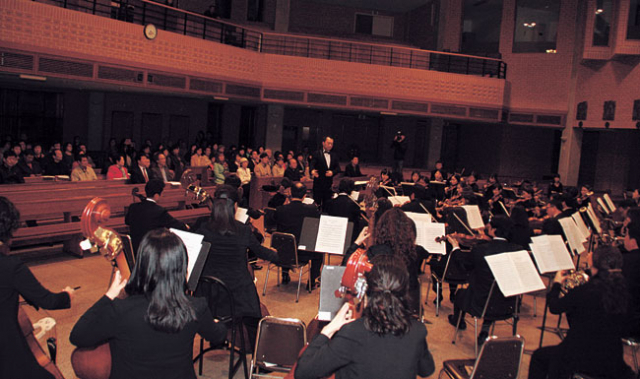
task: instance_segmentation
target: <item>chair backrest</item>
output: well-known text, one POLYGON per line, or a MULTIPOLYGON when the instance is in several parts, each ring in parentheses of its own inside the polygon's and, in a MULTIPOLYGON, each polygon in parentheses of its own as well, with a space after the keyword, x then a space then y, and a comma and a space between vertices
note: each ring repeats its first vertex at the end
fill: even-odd
POLYGON ((271 239, 271 247, 278 251, 278 264, 281 266, 298 266, 297 242, 295 236, 289 233, 273 232, 271 239))
POLYGON ((497 286, 495 280, 494 280, 488 297, 487 298, 482 318, 492 320, 501 320, 510 318, 516 313, 518 296, 505 297, 497 286))
POLYGON ((257 366, 267 367, 272 370, 277 371, 289 371, 295 363, 301 350, 306 346, 306 326, 301 320, 290 318, 280 318, 269 316, 262 318, 259 324, 254 354, 254 359, 257 366))
POLYGON ((272 232, 276 230, 277 228, 277 224, 275 220, 275 215, 276 209, 268 207, 267 207, 263 209, 265 214, 264 217, 264 228, 266 232, 272 232))
POLYGON ((213 316, 217 318, 221 318, 228 317, 229 319, 233 319, 235 312, 233 294, 226 284, 219 278, 212 276, 201 276, 199 286, 196 292, 198 296, 203 296, 207 298, 208 304, 213 316))
POLYGON ((482 347, 471 374, 470 379, 514 379, 518 378, 524 347, 524 338, 518 335, 511 337, 497 337, 493 336, 488 338, 482 347))

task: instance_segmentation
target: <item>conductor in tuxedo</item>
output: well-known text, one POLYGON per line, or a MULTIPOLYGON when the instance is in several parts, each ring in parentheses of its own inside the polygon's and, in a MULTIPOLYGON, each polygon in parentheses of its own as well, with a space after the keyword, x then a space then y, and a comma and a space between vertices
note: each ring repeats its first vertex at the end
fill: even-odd
POLYGON ((315 202, 318 206, 323 207, 324 203, 332 198, 332 189, 333 177, 340 172, 340 168, 337 155, 332 150, 334 141, 330 136, 325 136, 322 142, 322 148, 311 155, 310 172, 313 179, 313 197, 315 202))
POLYGON ((134 254, 136 253, 139 245, 146 233, 154 229, 161 228, 173 228, 183 230, 187 230, 188 226, 172 217, 164 207, 157 204, 165 187, 165 183, 160 179, 151 179, 145 186, 146 199, 140 202, 131 204, 125 217, 125 223, 129 226, 134 254))
MULTIPOLYGON (((492 285, 495 279, 484 257, 498 254, 522 250, 522 246, 511 243, 507 240, 513 227, 513 222, 506 216, 500 215, 494 217, 487 226, 487 235, 492 236, 492 241, 479 244, 473 247, 470 253, 470 260, 463 265, 470 273, 468 289, 458 290, 455 298, 453 315, 448 316, 449 323, 456 327, 461 312, 463 312, 460 322, 460 330, 466 329, 464 315, 465 311, 475 316, 481 316, 492 285)), ((481 331, 478 337, 478 345, 482 344, 488 335, 492 322, 484 319, 481 331)), ((452 238, 448 238, 454 249, 459 248, 458 242, 452 238)), ((502 293, 496 286, 492 298, 499 295, 504 300, 502 293)))
MULTIPOLYGON (((291 189, 291 198, 290 203, 277 207, 274 216, 277 226, 277 231, 294 235, 297 243, 299 243, 303 222, 305 217, 316 218, 320 218, 320 213, 316 206, 312 204, 304 204, 302 200, 306 197, 307 187, 298 181, 291 189)), ((316 278, 320 275, 320 271, 322 263, 322 254, 300 250, 298 252, 300 261, 306 261, 311 260, 311 282, 312 288, 314 287, 316 278)), ((283 269, 282 276, 282 281, 285 285, 290 282, 289 274, 287 269, 283 269)))

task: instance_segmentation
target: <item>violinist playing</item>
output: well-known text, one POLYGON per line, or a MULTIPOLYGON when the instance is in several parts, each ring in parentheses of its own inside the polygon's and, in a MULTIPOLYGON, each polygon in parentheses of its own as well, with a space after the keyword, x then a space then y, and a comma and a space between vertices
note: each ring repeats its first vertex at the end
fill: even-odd
POLYGON ((20 213, 6 197, 0 197, 0 300, 0 363, 0 378, 55 378, 52 374, 40 366, 30 349, 19 325, 18 318, 18 297, 22 296, 29 304, 46 309, 69 309, 74 295, 74 289, 67 287, 59 293, 52 293, 41 285, 26 265, 17 257, 8 255, 10 242, 13 234, 19 225, 20 213))
POLYGON ((348 304, 344 305, 335 317, 309 345, 299 359, 294 374, 295 379, 319 379, 335 373, 337 379, 355 378, 370 379, 413 379, 417 376, 426 377, 433 373, 435 369, 434 362, 426 341, 427 331, 424 325, 412 317, 408 300, 409 274, 403 264, 393 257, 384 255, 371 258, 373 269, 364 275, 368 284, 364 300, 364 309, 362 318, 354 319, 348 304))
POLYGON ((576 200, 578 208, 584 207, 588 207, 589 203, 590 205, 592 201, 591 199, 594 194, 590 186, 585 184, 580 187, 580 193, 576 200))

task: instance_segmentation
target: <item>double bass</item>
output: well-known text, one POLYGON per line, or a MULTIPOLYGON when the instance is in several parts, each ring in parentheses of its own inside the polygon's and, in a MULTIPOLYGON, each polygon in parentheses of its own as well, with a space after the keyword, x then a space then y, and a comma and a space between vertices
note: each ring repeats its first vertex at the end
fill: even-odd
MULTIPOLYGON (((122 277, 127 280, 130 276, 134 261, 130 239, 122 236, 112 229, 108 228, 106 224, 111 216, 111 209, 106 200, 99 198, 93 198, 82 212, 81 221, 81 228, 83 235, 88 239, 80 243, 82 247, 95 253, 100 252, 113 266, 110 282, 114 279, 116 269, 120 270, 122 277)), ((111 357, 109 343, 107 342, 91 348, 77 348, 72 352, 71 361, 76 376, 82 379, 108 379, 111 371, 111 357)))

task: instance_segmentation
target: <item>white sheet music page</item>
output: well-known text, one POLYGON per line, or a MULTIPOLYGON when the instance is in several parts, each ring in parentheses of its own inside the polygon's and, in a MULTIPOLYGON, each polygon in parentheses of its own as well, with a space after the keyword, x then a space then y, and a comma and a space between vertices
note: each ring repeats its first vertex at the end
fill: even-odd
POLYGON ((525 250, 520 251, 498 254, 485 257, 486 260, 502 293, 506 297, 527 293, 544 289, 545 287, 535 267, 533 262, 525 250))
POLYGON ((583 253, 586 249, 583 243, 584 241, 580 232, 577 226, 574 221, 572 217, 566 217, 558 219, 558 220, 562 228, 567 241, 572 252, 579 254, 583 253))
POLYGON ((358 191, 352 191, 350 196, 352 200, 355 200, 353 201, 358 202, 358 200, 360 192, 358 191))
POLYGON ((422 223, 421 227, 417 230, 418 237, 416 241, 416 244, 421 246, 426 249, 429 253, 445 255, 446 253, 446 242, 436 242, 436 238, 445 236, 445 223, 430 223, 422 223))
POLYGON ((200 253, 202 247, 202 243, 204 236, 199 234, 193 233, 171 228, 170 231, 180 237, 184 244, 186 248, 188 257, 187 280, 188 281, 193 268, 200 253))
POLYGON ((603 196, 605 203, 608 207, 611 212, 611 213, 615 212, 616 208, 615 204, 613 202, 608 193, 605 193, 603 196))
POLYGON ((401 206, 408 202, 410 202, 410 197, 406 196, 392 196, 388 197, 388 199, 394 206, 397 205, 401 206))
POLYGON ((249 217, 247 213, 249 209, 238 207, 235 214, 235 219, 243 224, 246 223, 249 217))
POLYGON ((415 222, 417 227, 418 222, 430 223, 432 222, 432 218, 430 214, 424 213, 409 212, 405 212, 405 214, 415 222))
POLYGON ((302 201, 302 203, 306 204, 310 204, 311 205, 315 204, 313 198, 305 197, 302 201))
POLYGON ((570 270, 575 268, 572 258, 561 236, 557 235, 541 235, 532 237, 532 242, 530 245, 536 263, 541 274, 563 270, 570 270))
POLYGON ((596 215, 596 214, 590 202, 587 207, 587 213, 590 219, 593 223, 597 233, 599 234, 603 232, 601 226, 600 221, 596 215))
POLYGON ((463 205, 462 207, 465 211, 467 215, 468 226, 472 229, 484 228, 485 224, 484 224, 478 205, 463 205))
POLYGON ((588 240, 590 236, 590 233, 588 228, 579 212, 575 212, 572 216, 572 217, 582 236, 584 241, 588 240))
POLYGON ((348 223, 348 218, 323 215, 321 215, 319 223, 318 233, 316 242, 315 251, 320 252, 324 252, 334 254, 344 254, 344 249, 348 223))

